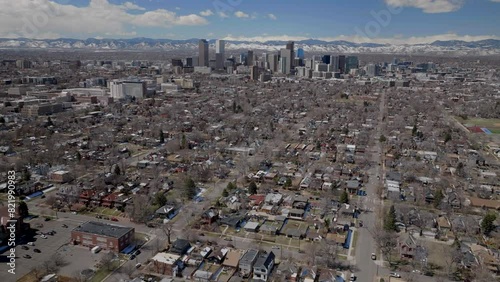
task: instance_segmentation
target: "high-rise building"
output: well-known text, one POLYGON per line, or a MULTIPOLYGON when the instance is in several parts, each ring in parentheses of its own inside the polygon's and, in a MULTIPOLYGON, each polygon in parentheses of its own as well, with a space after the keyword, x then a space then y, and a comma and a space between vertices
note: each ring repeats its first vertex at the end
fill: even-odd
POLYGON ((380 66, 375 64, 368 64, 366 67, 366 75, 370 77, 374 77, 380 75, 380 66))
POLYGON ((193 65, 193 58, 186 58, 186 61, 185 66, 190 67, 194 66, 193 65))
POLYGON ((225 54, 225 41, 223 40, 216 40, 216 46, 215 44, 216 50, 216 67, 217 69, 221 69, 224 68, 225 54))
POLYGON ((255 66, 251 66, 250 71, 250 76, 252 80, 258 80, 259 78, 259 71, 258 66, 254 65, 255 66))
POLYGON ((271 54, 269 57, 269 68, 272 72, 276 72, 278 71, 279 59, 279 55, 277 54, 271 54))
POLYGON ((325 64, 330 64, 331 60, 331 56, 329 55, 323 55, 322 58, 322 62, 325 64))
POLYGON ((246 64, 249 66, 253 66, 254 64, 254 55, 252 50, 248 50, 246 60, 247 60, 246 64))
POLYGON ((209 65, 209 59, 208 42, 204 39, 200 39, 199 42, 199 66, 204 66, 208 67, 209 65))
POLYGON ((346 59, 345 55, 339 55, 338 57, 338 61, 340 73, 345 73, 345 63, 346 59))
POLYGON ((279 60, 279 72, 284 74, 288 74, 290 73, 290 69, 288 67, 289 63, 287 62, 289 58, 290 57, 281 57, 279 60))
POLYGON ((331 56, 330 63, 330 67, 332 72, 338 72, 339 70, 339 56, 331 56))
POLYGON ((239 58, 239 62, 242 64, 246 64, 246 60, 247 56, 245 53, 241 53, 239 58))
POLYGON ((175 66, 183 67, 183 63, 181 59, 172 59, 171 61, 172 67, 177 67, 175 66))
POLYGON ((297 57, 303 60, 304 58, 305 60, 305 53, 303 49, 302 48, 298 48, 297 51, 297 57))
MULTIPOLYGON (((292 54, 290 49, 281 49, 280 54, 280 72, 284 74, 290 74, 292 61, 292 54), (284 71, 283 67, 287 68, 286 69, 286 71, 284 71)), ((292 45, 293 47, 293 43, 292 41, 292 45)), ((290 43, 286 45, 288 46, 290 43)))
POLYGON ((292 59, 293 60, 295 58, 294 43, 294 41, 289 41, 286 45, 286 49, 289 50, 290 50, 290 61, 289 59, 290 69, 292 69, 294 67, 292 59))
POLYGON ((345 74, 349 74, 352 68, 353 69, 357 69, 359 66, 359 61, 357 56, 347 56, 345 60, 345 74))

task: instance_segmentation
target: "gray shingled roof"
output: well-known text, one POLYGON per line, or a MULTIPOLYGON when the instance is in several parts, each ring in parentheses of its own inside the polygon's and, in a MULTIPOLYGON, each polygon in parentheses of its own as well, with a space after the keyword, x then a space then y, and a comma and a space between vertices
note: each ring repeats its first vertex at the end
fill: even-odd
POLYGON ((73 231, 93 234, 110 237, 116 238, 120 238, 134 228, 99 222, 89 221, 77 227, 73 231))

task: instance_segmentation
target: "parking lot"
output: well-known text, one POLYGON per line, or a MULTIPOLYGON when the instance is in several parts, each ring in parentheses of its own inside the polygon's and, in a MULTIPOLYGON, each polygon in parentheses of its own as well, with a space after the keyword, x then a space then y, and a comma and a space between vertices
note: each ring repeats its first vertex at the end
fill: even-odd
MULTIPOLYGON (((17 279, 30 272, 34 267, 43 265, 44 262, 50 260, 52 255, 59 251, 60 253, 63 248, 74 248, 70 242, 71 230, 80 223, 64 219, 54 219, 47 221, 43 218, 36 218, 26 221, 30 225, 34 232, 30 234, 22 234, 22 239, 16 247, 16 277, 17 279), (54 235, 48 235, 42 236, 41 233, 46 233, 51 231, 55 231, 54 235), (39 253, 34 251, 35 249, 39 250, 39 253), (25 257, 27 254, 30 258, 25 257), (67 226, 66 229, 63 225, 67 226)), ((0 263, 0 273, 5 273, 10 268, 4 263, 0 263)), ((76 260, 69 260, 66 262, 74 264, 76 260)), ((5 256, 7 252, 1 255, 5 256)), ((77 266, 80 263, 76 262, 77 266)))

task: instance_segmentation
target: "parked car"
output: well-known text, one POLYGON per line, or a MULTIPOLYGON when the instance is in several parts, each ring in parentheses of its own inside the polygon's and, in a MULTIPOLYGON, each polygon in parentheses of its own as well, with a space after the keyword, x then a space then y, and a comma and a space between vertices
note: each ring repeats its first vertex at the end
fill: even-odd
POLYGON ((34 246, 35 246, 34 242, 28 242, 27 245, 34 246))
POLYGON ((48 237, 46 235, 42 234, 40 237, 43 239, 47 239, 48 237))
POLYGON ((23 255, 23 257, 27 259, 31 259, 31 256, 27 254, 23 255))
POLYGON ((351 273, 350 277, 350 281, 355 281, 356 279, 356 277, 354 273, 351 273))
POLYGON ((40 253, 42 252, 38 249, 37 249, 32 250, 36 253, 40 253))
POLYGON ((120 221, 116 218, 114 217, 110 219, 112 220, 110 221, 114 221, 116 222, 120 221))
POLYGON ((371 259, 374 260, 376 260, 376 254, 374 253, 371 254, 371 259))
POLYGON ((397 278, 401 278, 401 275, 395 272, 391 272, 389 276, 392 277, 397 278))
POLYGON ((26 246, 22 246, 20 247, 24 250, 28 250, 29 248, 26 246))
POLYGON ((62 226, 63 228, 67 228, 69 227, 65 224, 63 224, 62 226))

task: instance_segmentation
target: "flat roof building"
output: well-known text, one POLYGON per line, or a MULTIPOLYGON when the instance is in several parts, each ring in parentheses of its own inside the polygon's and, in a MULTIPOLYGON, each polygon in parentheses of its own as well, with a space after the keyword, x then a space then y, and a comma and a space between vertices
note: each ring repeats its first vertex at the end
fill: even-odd
POLYGON ((101 248, 119 252, 131 244, 134 237, 135 228, 99 222, 90 221, 84 223, 71 231, 71 239, 74 244, 79 244, 91 248, 99 245, 101 248))

